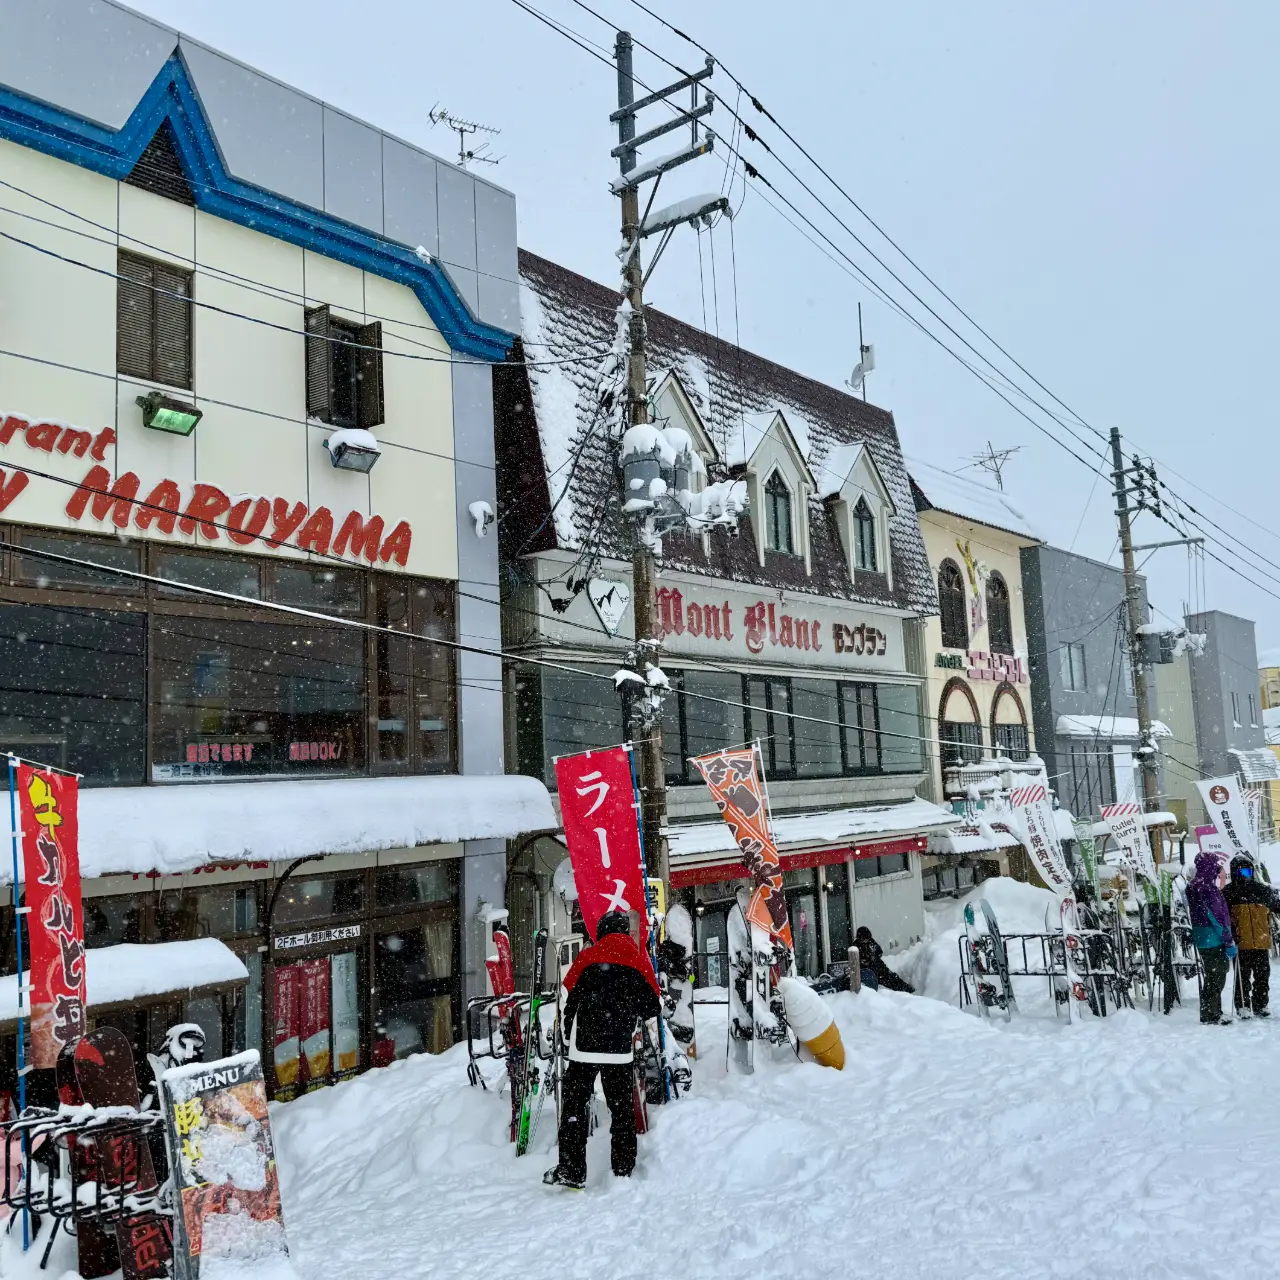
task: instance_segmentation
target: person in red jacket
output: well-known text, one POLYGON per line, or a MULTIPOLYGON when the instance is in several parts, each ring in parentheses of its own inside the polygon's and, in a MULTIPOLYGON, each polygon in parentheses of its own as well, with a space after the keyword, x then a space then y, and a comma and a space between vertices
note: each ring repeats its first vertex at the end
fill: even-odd
POLYGON ((659 1015, 659 988, 649 960, 630 937, 628 916, 619 911, 606 912, 597 925, 597 943, 582 950, 563 981, 568 995, 561 1023, 569 1061, 563 1083, 558 1164, 544 1174, 545 1183, 580 1189, 585 1185, 589 1109, 598 1073, 611 1117, 611 1164, 615 1176, 629 1177, 635 1165, 637 1147, 633 1098, 634 1076, 633 1039, 637 1021, 659 1015))

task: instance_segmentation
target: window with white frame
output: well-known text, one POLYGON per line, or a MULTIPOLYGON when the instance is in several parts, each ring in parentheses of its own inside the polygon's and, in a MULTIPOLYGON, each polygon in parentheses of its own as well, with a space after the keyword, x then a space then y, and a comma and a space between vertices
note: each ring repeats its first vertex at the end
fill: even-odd
POLYGON ((764 487, 766 549, 794 555, 794 544, 792 526, 792 493, 777 470, 771 473, 764 487))
POLYGON ((1081 642, 1064 643, 1059 650, 1062 685, 1066 691, 1084 691, 1086 687, 1085 647, 1081 642))
POLYGON ((1257 727, 1258 722, 1257 717, 1257 708, 1255 695, 1251 691, 1248 695, 1250 727, 1257 727))
POLYGON ((864 496, 859 499, 853 513, 853 521, 855 564, 857 569, 869 572, 878 572, 878 564, 876 541, 876 520, 864 496))

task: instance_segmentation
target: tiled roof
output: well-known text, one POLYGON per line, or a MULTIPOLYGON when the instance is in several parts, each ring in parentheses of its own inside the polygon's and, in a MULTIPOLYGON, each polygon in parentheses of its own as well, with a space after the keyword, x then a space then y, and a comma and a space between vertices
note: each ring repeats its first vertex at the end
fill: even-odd
MULTIPOLYGON (((665 568, 894 607, 922 614, 937 613, 937 600, 892 414, 654 310, 646 310, 650 377, 676 373, 724 459, 736 458, 761 415, 781 410, 815 475, 835 448, 864 443, 888 488, 897 512, 890 522, 893 588, 884 574, 861 574, 852 582, 833 516, 816 494, 810 501, 811 576, 798 557, 769 553, 760 567, 747 514, 737 535, 718 529, 710 535, 710 555, 704 555, 700 536, 668 535, 665 539, 665 568)), ((508 524, 505 541, 509 554, 552 548, 581 550, 585 542, 607 557, 628 558, 630 550, 616 495, 613 448, 595 417, 599 361, 498 368, 497 405, 500 484, 524 507, 508 524), (548 488, 530 484, 531 451, 538 451, 548 488), (536 421, 536 433, 521 417, 531 407, 536 421)), ((534 360, 549 362, 611 347, 617 295, 613 290, 522 250, 519 256, 523 334, 534 360)))

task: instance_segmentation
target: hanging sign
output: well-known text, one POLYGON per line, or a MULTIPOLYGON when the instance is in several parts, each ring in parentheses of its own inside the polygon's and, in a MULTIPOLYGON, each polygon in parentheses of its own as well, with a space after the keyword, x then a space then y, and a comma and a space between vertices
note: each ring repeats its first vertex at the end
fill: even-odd
POLYGON ((1198 780, 1197 785, 1204 802, 1210 822, 1215 826, 1223 843, 1223 853, 1229 857, 1244 856, 1255 859, 1258 855, 1257 837, 1249 818, 1241 786, 1235 776, 1198 780))
POLYGON ((63 1048, 77 1041, 85 1032, 85 949, 78 848, 78 780, 73 776, 40 771, 26 764, 16 766, 23 853, 23 868, 30 943, 32 1066, 53 1069, 63 1048))
POLYGON ((648 917, 636 796, 628 748, 621 747, 556 758, 555 765, 561 814, 584 926, 593 940, 600 917, 611 909, 637 913, 640 925, 641 949, 647 953, 648 917))
POLYGON ((329 966, 328 958, 323 957, 307 961, 300 965, 301 973, 299 1012, 299 1033, 301 1057, 306 1067, 306 1078, 314 1087, 327 1082, 331 1066, 329 966))
POLYGON ((759 762, 757 747, 717 752, 692 758, 710 791, 742 854, 742 862, 756 886, 745 914, 748 922, 764 929, 790 949, 794 944, 783 890, 783 877, 777 849, 770 827, 768 807, 762 784, 763 769, 759 762))
POLYGON ((1145 826, 1142 820, 1143 809, 1140 804, 1132 801, 1106 805, 1101 808, 1101 814, 1124 858, 1135 871, 1154 885, 1157 881, 1157 875, 1145 826))
POLYGON ((256 1049, 211 1063, 184 1064, 164 1071, 161 1080, 171 1172, 175 1193, 175 1259, 180 1280, 198 1280, 202 1274, 272 1274, 288 1256, 275 1155, 261 1065, 256 1049))
POLYGON ((1228 856, 1228 851, 1222 838, 1213 825, 1205 825, 1195 827, 1196 842, 1199 851, 1212 853, 1222 857, 1228 856))
POLYGON ((1033 784, 1012 789, 1009 799, 1023 844, 1034 859, 1038 871, 1046 886, 1061 899, 1072 895, 1072 883, 1056 830, 1052 811, 1048 803, 1047 790, 1043 784, 1033 784))
POLYGON ((300 1066, 300 1048, 298 1008, 301 968, 295 964, 275 968, 273 988, 274 1023, 273 1030, 274 1062, 277 1096, 290 1097, 299 1080, 300 1066))

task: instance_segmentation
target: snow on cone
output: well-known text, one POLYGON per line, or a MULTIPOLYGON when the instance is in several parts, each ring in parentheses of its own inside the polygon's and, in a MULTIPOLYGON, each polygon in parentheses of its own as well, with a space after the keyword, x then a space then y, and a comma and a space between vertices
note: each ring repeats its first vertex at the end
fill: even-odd
POLYGON ((778 989, 782 997, 788 1024, 820 1065, 842 1070, 845 1064, 845 1054, 840 1034, 832 1014, 820 996, 800 978, 784 977, 778 980, 778 989))

